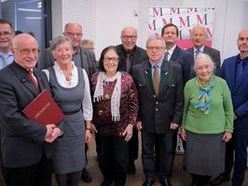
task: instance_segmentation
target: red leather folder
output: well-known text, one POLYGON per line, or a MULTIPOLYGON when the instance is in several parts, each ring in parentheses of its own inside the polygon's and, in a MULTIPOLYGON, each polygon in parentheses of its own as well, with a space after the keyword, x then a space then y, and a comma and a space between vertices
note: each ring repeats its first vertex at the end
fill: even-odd
POLYGON ((25 116, 31 120, 32 120, 44 125, 50 124, 54 124, 56 125, 60 123, 64 118, 64 114, 63 113, 54 100, 51 95, 49 91, 47 90, 48 89, 44 90, 29 104, 24 108, 22 112, 23 112, 25 116))

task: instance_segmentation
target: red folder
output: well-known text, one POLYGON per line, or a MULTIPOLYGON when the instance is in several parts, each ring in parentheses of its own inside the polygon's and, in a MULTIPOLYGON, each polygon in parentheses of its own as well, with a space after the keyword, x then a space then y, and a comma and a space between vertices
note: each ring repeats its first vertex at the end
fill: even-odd
POLYGON ((44 125, 50 124, 54 124, 56 125, 60 123, 64 118, 64 114, 63 113, 54 100, 51 95, 49 91, 47 90, 48 89, 44 90, 29 104, 24 108, 22 112, 23 112, 25 116, 31 120, 32 120, 44 125))

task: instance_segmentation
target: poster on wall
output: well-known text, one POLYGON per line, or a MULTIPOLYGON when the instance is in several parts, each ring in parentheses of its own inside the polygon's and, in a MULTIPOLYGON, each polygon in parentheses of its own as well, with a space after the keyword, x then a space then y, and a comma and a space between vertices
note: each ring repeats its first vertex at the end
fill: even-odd
POLYGON ((211 47, 211 43, 213 31, 214 22, 213 24, 214 18, 214 8, 204 7, 193 8, 179 7, 150 7, 149 10, 148 26, 149 32, 149 36, 152 35, 156 34, 157 35, 161 35, 161 31, 164 25, 168 24, 169 23, 175 24, 178 28, 179 30, 179 34, 177 44, 182 48, 188 48, 192 46, 192 43, 190 37, 190 33, 192 28, 196 26, 201 25, 205 27, 206 29, 207 34, 206 45, 211 47))

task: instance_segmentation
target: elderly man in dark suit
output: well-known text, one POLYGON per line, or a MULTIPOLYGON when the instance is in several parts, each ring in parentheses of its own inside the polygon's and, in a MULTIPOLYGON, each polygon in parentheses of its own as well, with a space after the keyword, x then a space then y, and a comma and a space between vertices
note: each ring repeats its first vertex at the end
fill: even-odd
POLYGON ((45 126, 28 119, 23 115, 22 110, 43 90, 49 87, 46 77, 34 68, 38 60, 38 44, 35 38, 28 34, 20 34, 12 39, 12 51, 15 61, 0 71, 0 97, 1 137, 1 146, 5 180, 8 186, 22 185, 25 186, 51 186, 51 146, 47 142, 51 142, 58 136, 61 131, 53 123, 45 126), (34 80, 37 86, 34 85, 34 80), (29 75, 30 72, 34 73, 29 75))
MULTIPOLYGON (((122 44, 116 46, 118 52, 120 56, 121 62, 120 71, 125 71, 131 74, 132 76, 132 71, 133 65, 138 64, 148 59, 146 52, 143 48, 139 47, 136 45, 137 41, 137 30, 133 27, 129 26, 122 28, 121 35, 121 40, 122 44)), ((135 174, 136 170, 135 163, 134 164, 135 161, 138 157, 138 132, 135 127, 134 129, 133 127, 133 135, 131 139, 128 143, 129 143, 129 157, 128 174, 131 175, 135 174)))
MULTIPOLYGON (((73 60, 76 66, 80 67, 85 69, 89 77, 94 73, 95 73, 97 69, 96 68, 95 61, 96 61, 94 52, 91 51, 81 47, 80 44, 82 40, 83 33, 82 32, 82 27, 80 24, 76 23, 67 23, 65 26, 64 31, 64 35, 68 37, 72 42, 74 50, 73 60)), ((38 68, 42 70, 43 69, 45 69, 54 65, 54 58, 52 52, 50 48, 46 48, 48 49, 45 49, 42 57, 44 58, 38 64, 38 68)))
MULTIPOLYGON (((209 47, 205 45, 205 41, 207 38, 207 33, 205 27, 201 26, 197 26, 193 28, 191 32, 191 38, 193 43, 193 47, 186 50, 189 52, 190 52, 195 58, 197 54, 201 52, 201 53, 205 53, 209 55, 212 59, 215 64, 215 74, 218 75, 219 73, 221 62, 220 55, 220 51, 216 49, 212 48, 209 47)), ((194 63, 192 63, 192 73, 195 74, 193 69, 194 63)))
POLYGON ((162 37, 152 36, 147 41, 146 46, 149 59, 142 63, 138 64, 133 67, 133 77, 138 89, 139 97, 139 120, 137 123, 137 128, 142 130, 142 159, 144 172, 146 179, 142 186, 150 186, 154 184, 156 171, 155 169, 154 148, 157 140, 159 145, 159 166, 158 170, 159 180, 163 186, 167 186, 170 184, 168 178, 171 174, 171 167, 173 155, 173 138, 175 131, 181 123, 183 104, 183 79, 181 67, 178 63, 175 63, 164 60, 165 43, 162 37))

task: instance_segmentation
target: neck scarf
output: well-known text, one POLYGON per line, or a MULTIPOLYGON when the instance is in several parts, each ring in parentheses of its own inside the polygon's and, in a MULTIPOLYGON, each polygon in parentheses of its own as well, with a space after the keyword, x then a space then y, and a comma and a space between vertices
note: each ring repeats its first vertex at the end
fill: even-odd
POLYGON ((200 94, 196 103, 195 104, 195 108, 200 110, 201 111, 205 114, 209 114, 209 112, 211 108, 211 97, 210 90, 214 87, 215 83, 214 78, 212 77, 209 82, 204 85, 203 84, 198 77, 197 79, 196 77, 196 83, 200 90, 200 94))
POLYGON ((102 100, 103 99, 104 91, 104 85, 108 82, 112 82, 116 80, 116 82, 111 98, 111 109, 112 121, 119 121, 120 119, 120 114, 119 110, 120 106, 121 90, 121 73, 119 72, 117 72, 115 76, 111 78, 106 77, 105 73, 103 72, 99 72, 97 80, 96 87, 94 94, 93 99, 94 102, 98 102, 102 100))

